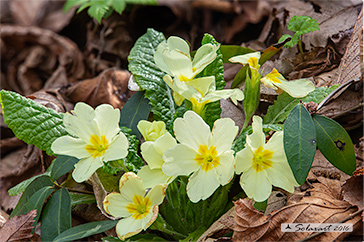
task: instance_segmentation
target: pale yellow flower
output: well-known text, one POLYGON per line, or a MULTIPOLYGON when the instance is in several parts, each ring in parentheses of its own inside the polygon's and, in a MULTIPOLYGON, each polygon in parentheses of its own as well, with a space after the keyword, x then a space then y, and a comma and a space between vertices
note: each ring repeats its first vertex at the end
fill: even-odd
POLYGON ((252 125, 253 133, 247 136, 245 148, 238 152, 235 157, 235 166, 237 175, 243 172, 240 178, 240 184, 247 196, 255 201, 260 202, 267 200, 272 190, 272 185, 279 187, 291 193, 294 193, 294 187, 299 185, 296 181, 289 165, 284 151, 283 142, 283 131, 276 131, 267 143, 262 128, 262 118, 258 116, 254 116, 252 125))
POLYGON ((230 118, 222 118, 217 120, 214 124, 212 131, 199 115, 192 111, 187 111, 182 118, 177 118, 174 123, 174 132, 177 139, 180 143, 166 151, 162 157, 165 162, 162 166, 162 170, 167 176, 189 175, 193 173, 190 177, 187 186, 187 194, 191 201, 195 203, 201 200, 204 200, 211 196, 218 187, 228 184, 231 180, 234 174, 234 152, 231 148, 234 139, 238 132, 238 128, 230 118))
POLYGON ((163 135, 167 132, 165 123, 162 121, 155 121, 151 122, 144 120, 140 120, 137 126, 137 127, 140 132, 143 136, 145 141, 154 141, 163 135))
POLYGON ((123 217, 116 225, 116 232, 119 238, 123 240, 145 230, 155 221, 158 216, 158 206, 163 202, 167 185, 165 184, 160 184, 155 186, 146 194, 143 182, 138 176, 131 172, 127 172, 121 177, 119 185, 120 193, 113 192, 106 196, 103 202, 104 209, 109 214, 115 217, 123 217))
POLYGON ((103 161, 110 161, 120 159, 126 157, 129 145, 126 137, 121 131, 119 125, 120 113, 120 109, 114 109, 110 104, 102 104, 95 109, 84 103, 76 103, 73 114, 67 113, 64 115, 63 122, 67 132, 73 136, 64 136, 60 137, 53 142, 51 148, 55 154, 73 156, 79 159, 72 174, 73 177, 76 182, 82 182, 88 180, 90 177, 98 168, 103 166, 103 161))

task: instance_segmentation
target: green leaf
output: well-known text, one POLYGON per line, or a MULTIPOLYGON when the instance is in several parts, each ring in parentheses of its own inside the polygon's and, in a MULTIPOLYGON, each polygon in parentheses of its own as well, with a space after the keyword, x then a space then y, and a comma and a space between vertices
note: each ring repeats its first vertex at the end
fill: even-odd
POLYGON ((100 221, 88 223, 73 227, 63 232, 54 239, 53 242, 73 241, 76 240, 96 234, 98 234, 108 230, 116 226, 118 220, 108 220, 104 221, 100 221))
POLYGON ((89 1, 90 0, 67 0, 67 1, 64 6, 63 11, 64 13, 68 11, 71 8, 78 5, 81 5, 89 1))
POLYGON ((69 193, 66 188, 62 188, 54 193, 53 195, 46 205, 42 213, 41 226, 41 235, 42 241, 51 241, 59 235, 64 231, 71 228, 71 198, 69 193))
POLYGON ((356 168, 356 159, 353 144, 348 134, 344 128, 338 123, 333 120, 323 116, 318 115, 314 115, 313 120, 315 125, 317 137, 317 144, 318 148, 328 161, 336 167, 347 174, 352 175, 356 168))
POLYGON ((290 20, 287 26, 288 29, 295 32, 299 35, 303 35, 303 34, 319 30, 319 24, 318 24, 316 19, 312 19, 311 17, 307 16, 300 16, 294 15, 290 20))
POLYGON ((16 137, 22 140, 28 144, 33 144, 38 148, 47 152, 47 154, 52 155, 51 145, 54 140, 61 136, 68 134, 63 125, 63 113, 59 113, 52 109, 46 107, 14 92, 2 90, 0 92, 0 101, 2 105, 4 121, 14 133, 16 137))
POLYGON ((247 73, 246 77, 246 81, 244 89, 244 98, 243 107, 245 115, 245 119, 243 127, 246 127, 252 116, 255 112, 259 104, 260 98, 260 80, 261 74, 254 80, 251 79, 248 73, 247 73))
POLYGON ((310 114, 307 110, 302 104, 298 104, 290 113, 287 118, 284 124, 284 131, 283 136, 284 144, 284 148, 288 162, 293 172, 295 179, 301 186, 305 181, 312 164, 316 150, 316 133, 314 125, 310 114))
POLYGON ((221 53, 223 57, 223 63, 231 63, 229 60, 230 58, 234 56, 246 54, 251 53, 256 51, 254 50, 249 48, 236 45, 221 45, 220 50, 221 53))
POLYGON ((28 185, 21 197, 16 206, 10 215, 10 217, 18 216, 24 213, 25 209, 26 209, 26 205, 29 200, 33 195, 35 193, 41 188, 54 185, 49 176, 43 174, 43 175, 37 178, 28 185))
POLYGON ((282 122, 285 120, 291 110, 301 101, 305 103, 310 101, 312 102, 319 103, 327 96, 338 87, 335 85, 329 88, 325 87, 321 87, 317 88, 313 91, 303 98, 295 98, 291 97, 288 93, 283 93, 279 95, 273 105, 269 106, 267 113, 264 117, 264 124, 272 124, 282 122))
POLYGON ((131 130, 125 127, 121 127, 121 131, 125 134, 129 142, 128 154, 126 158, 124 158, 124 164, 126 167, 128 171, 132 171, 136 174, 141 168, 144 164, 142 160, 138 154, 139 148, 139 139, 134 135, 130 134, 131 130))
MULTIPOLYGON (((154 54, 156 49, 161 42, 165 41, 165 38, 163 34, 153 29, 148 29, 146 33, 137 40, 128 57, 129 63, 128 69, 133 75, 135 80, 141 89, 145 91, 145 97, 150 100, 151 110, 154 115, 154 120, 161 120, 165 122, 167 128, 172 128, 175 115, 178 109, 174 102, 171 90, 162 78, 166 74, 157 67, 154 61, 154 54)), ((179 109, 182 111, 183 107, 179 109)), ((181 111, 180 115, 182 115, 181 111)))
POLYGON ((51 186, 47 186, 40 189, 31 196, 29 200, 26 204, 23 213, 25 213, 35 209, 37 210, 37 215, 34 220, 35 220, 33 225, 35 227, 39 219, 42 209, 43 205, 45 201, 51 194, 51 193, 56 190, 51 186))
POLYGON ((74 157, 62 155, 59 155, 53 162, 52 164, 54 164, 52 169, 50 177, 54 181, 63 175, 67 173, 73 169, 75 164, 80 160, 74 157))
POLYGON ((283 34, 285 35, 282 35, 280 39, 279 38, 278 42, 282 42, 289 38, 292 38, 292 36, 288 34, 283 34))
POLYGON ((47 169, 45 173, 34 176, 28 179, 21 182, 15 186, 8 190, 9 196, 14 196, 20 193, 25 191, 29 184, 37 178, 43 176, 50 176, 51 171, 53 167, 53 163, 51 163, 51 164, 47 169))
POLYGON ((149 101, 148 99, 144 97, 144 91, 139 91, 133 95, 125 104, 122 110, 121 111, 119 126, 123 126, 131 129, 131 134, 136 135, 139 140, 141 138, 141 134, 138 129, 137 125, 140 120, 147 120, 150 112, 150 106, 149 101))
POLYGON ((231 83, 231 88, 235 88, 237 87, 244 82, 246 78, 246 74, 248 70, 248 65, 244 65, 239 71, 234 78, 232 84, 231 83))
POLYGON ((113 0, 111 5, 114 10, 121 15, 126 6, 126 1, 122 0, 113 0))
POLYGON ((101 23, 101 20, 109 10, 110 8, 109 4, 110 2, 111 1, 103 0, 91 0, 91 4, 88 10, 88 14, 92 17, 94 18, 99 22, 97 23, 101 23))
MULTIPOLYGON (((220 51, 221 50, 217 50, 217 55, 216 59, 203 70, 197 77, 215 76, 216 90, 223 90, 226 84, 224 80, 224 76, 223 57, 220 51)), ((220 101, 215 101, 217 102, 207 104, 206 106, 205 115, 204 113, 206 123, 212 128, 215 121, 220 118, 221 110, 220 105, 220 101)), ((209 43, 215 45, 219 45, 219 43, 215 40, 213 36, 209 34, 205 34, 202 40, 202 46, 209 43)))
POLYGON ((71 203, 71 207, 82 204, 87 204, 96 203, 96 199, 94 195, 90 194, 82 194, 70 193, 71 203))
POLYGON ((262 202, 254 202, 254 206, 258 211, 262 211, 265 212, 267 207, 268 199, 262 202))

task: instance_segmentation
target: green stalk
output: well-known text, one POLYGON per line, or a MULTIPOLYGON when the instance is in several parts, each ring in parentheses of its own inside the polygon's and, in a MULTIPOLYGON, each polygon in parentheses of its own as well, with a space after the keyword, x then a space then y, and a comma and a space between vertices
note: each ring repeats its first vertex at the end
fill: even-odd
POLYGON ((299 36, 299 40, 298 44, 300 52, 302 57, 304 57, 304 54, 302 44, 302 35, 299 36))

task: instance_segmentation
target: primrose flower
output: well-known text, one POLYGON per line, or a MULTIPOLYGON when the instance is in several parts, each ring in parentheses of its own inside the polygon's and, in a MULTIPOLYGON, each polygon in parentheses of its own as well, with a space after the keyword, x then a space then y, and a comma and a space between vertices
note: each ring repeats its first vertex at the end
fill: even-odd
POLYGON ((193 60, 191 60, 190 52, 190 48, 187 42, 181 38, 174 36, 168 38, 167 42, 164 42, 159 45, 154 55, 154 59, 157 66, 163 71, 172 76, 177 77, 182 81, 188 82, 195 78, 206 66, 213 62, 217 55, 216 52, 219 46, 210 44, 206 44, 202 46, 197 50, 193 60))
POLYGON ((217 188, 221 185, 223 186, 230 182, 234 174, 234 152, 231 148, 234 139, 238 132, 238 128, 230 118, 221 118, 216 121, 211 132, 209 127, 198 114, 192 111, 187 111, 182 118, 177 118, 174 123, 174 132, 177 139, 180 143, 166 151, 162 157, 165 162, 162 166, 162 171, 168 176, 187 175, 193 173, 190 177, 187 186, 187 194, 191 201, 195 203, 201 200, 204 200, 211 196, 217 188))
POLYGON ((248 64, 250 68, 255 70, 258 71, 260 67, 259 60, 261 56, 260 52, 252 52, 254 53, 250 53, 242 55, 235 56, 230 58, 229 61, 233 63, 239 63, 243 65, 248 64))
POLYGON ((161 184, 154 186, 146 195, 143 182, 138 176, 131 172, 127 172, 121 178, 119 184, 120 193, 113 192, 106 196, 103 202, 104 209, 109 214, 115 217, 123 217, 116 225, 116 232, 119 238, 123 240, 136 234, 143 230, 145 230, 155 221, 158 216, 158 205, 163 202, 167 185, 165 184, 161 184))
POLYGON ((176 101, 176 105, 181 105, 183 100, 185 99, 189 100, 192 104, 192 110, 201 115, 203 112, 206 104, 217 101, 221 99, 225 99, 230 98, 236 106, 238 100, 240 101, 244 99, 244 93, 239 89, 234 89, 216 90, 215 81, 214 79, 210 80, 207 78, 200 78, 199 82, 201 85, 197 88, 194 86, 200 85, 197 82, 192 85, 188 85, 177 78, 173 80, 168 74, 162 78, 167 84, 174 92, 174 94, 177 94, 182 97, 181 102, 176 101))
POLYGON ((286 158, 283 145, 283 131, 276 131, 267 143, 265 143, 265 136, 262 129, 262 118, 258 116, 254 116, 252 125, 253 133, 247 136, 246 143, 246 147, 237 153, 235 159, 235 166, 237 175, 243 172, 240 178, 240 184, 248 197, 260 202, 267 200, 272 190, 272 185, 279 187, 293 194, 295 186, 299 186, 294 177, 286 158))
POLYGON ((144 120, 140 120, 137 126, 137 127, 140 132, 143 136, 146 142, 147 141, 154 141, 163 135, 167 132, 165 123, 162 121, 155 121, 151 122, 144 120))
POLYGON ((141 153, 144 159, 148 165, 142 167, 138 173, 138 175, 143 181, 146 188, 150 188, 155 186, 155 185, 164 183, 167 184, 171 183, 177 176, 168 176, 162 172, 162 166, 164 162, 162 157, 165 152, 170 148, 174 147, 177 143, 176 141, 169 132, 167 132, 153 142, 151 141, 144 142, 141 146, 141 153))
POLYGON ((73 156, 79 159, 72 174, 75 181, 80 183, 89 179, 90 177, 98 168, 103 166, 103 161, 110 161, 120 159, 126 157, 129 145, 126 136, 121 132, 118 124, 120 117, 120 110, 114 108, 108 104, 103 104, 94 109, 90 106, 81 102, 76 104, 74 109, 73 114, 67 113, 64 115, 63 122, 67 132, 73 136, 64 136, 60 137, 53 142, 51 147, 54 153, 57 154, 73 156))
POLYGON ((278 91, 282 91, 282 90, 286 92, 291 96, 296 98, 303 97, 304 97, 315 89, 315 87, 311 81, 304 79, 300 79, 296 80, 288 81, 274 68, 271 72, 266 75, 265 77, 261 78, 262 83, 266 86, 274 89, 278 91))

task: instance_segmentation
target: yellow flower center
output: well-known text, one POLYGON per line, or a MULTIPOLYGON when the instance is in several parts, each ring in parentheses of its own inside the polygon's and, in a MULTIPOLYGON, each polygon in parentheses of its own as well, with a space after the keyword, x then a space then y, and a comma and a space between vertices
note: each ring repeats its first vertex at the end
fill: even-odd
POLYGON ((220 165, 220 157, 217 156, 217 151, 215 146, 207 147, 207 145, 200 145, 198 150, 199 154, 196 155, 195 160, 196 161, 198 165, 202 166, 202 169, 207 172, 208 171, 212 169, 214 167, 218 167, 216 166, 220 165))
POLYGON ((191 80, 191 79, 183 75, 181 75, 179 76, 178 77, 181 82, 187 82, 191 80))
POLYGON ((269 150, 263 150, 262 146, 261 146, 254 152, 253 157, 253 168, 257 171, 255 172, 259 172, 270 167, 271 167, 273 162, 271 161, 273 154, 273 152, 269 150))
POLYGON ((260 67, 258 58, 254 57, 250 57, 248 60, 248 63, 250 67, 258 70, 259 68, 260 67))
POLYGON ((150 211, 152 205, 150 199, 147 197, 143 198, 143 197, 138 195, 134 195, 133 200, 133 202, 126 206, 126 210, 127 209, 129 213, 133 214, 132 217, 134 217, 136 220, 144 218, 150 211))
POLYGON ((265 76, 273 82, 276 83, 281 83, 281 81, 276 77, 280 77, 281 75, 276 69, 272 69, 274 70, 272 71, 268 74, 265 76))
POLYGON ((199 103, 195 98, 191 98, 190 100, 192 104, 192 110, 198 114, 200 115, 203 111, 205 107, 206 104, 209 103, 209 100, 203 101, 205 102, 199 103))
POLYGON ((90 141, 91 145, 87 145, 85 148, 91 155, 92 153, 92 157, 95 158, 103 155, 107 149, 108 149, 109 145, 108 141, 104 135, 100 137, 97 135, 91 135, 90 141))

